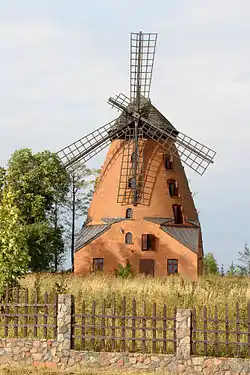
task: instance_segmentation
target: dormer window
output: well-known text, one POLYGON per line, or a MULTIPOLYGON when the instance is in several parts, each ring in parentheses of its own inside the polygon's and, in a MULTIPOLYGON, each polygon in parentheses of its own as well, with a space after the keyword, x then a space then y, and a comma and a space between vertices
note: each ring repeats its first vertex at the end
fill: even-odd
POLYGON ((183 224, 183 219, 182 206, 178 204, 175 204, 171 207, 173 207, 173 211, 175 224, 183 224))
POLYGON ((173 156, 168 155, 164 155, 164 162, 165 168, 166 170, 170 170, 173 169, 173 156))
POLYGON ((128 208, 126 211, 126 218, 130 219, 133 218, 133 212, 132 208, 128 208))
POLYGON ((179 195, 178 189, 178 185, 177 181, 173 180, 168 180, 167 183, 168 183, 169 193, 170 197, 178 197, 179 195))

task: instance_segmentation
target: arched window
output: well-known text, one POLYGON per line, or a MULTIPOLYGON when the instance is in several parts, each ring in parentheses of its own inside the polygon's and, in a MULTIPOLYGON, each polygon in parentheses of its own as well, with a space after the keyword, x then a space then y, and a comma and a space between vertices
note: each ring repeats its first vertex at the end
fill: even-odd
POLYGON ((131 232, 127 232, 125 236, 125 243, 128 244, 132 244, 133 236, 132 238, 132 233, 131 232))
POLYGON ((129 178, 128 182, 128 186, 129 188, 133 188, 135 184, 135 182, 134 178, 129 178))
POLYGON ((133 210, 130 208, 129 207, 126 211, 126 218, 132 218, 133 216, 133 210))

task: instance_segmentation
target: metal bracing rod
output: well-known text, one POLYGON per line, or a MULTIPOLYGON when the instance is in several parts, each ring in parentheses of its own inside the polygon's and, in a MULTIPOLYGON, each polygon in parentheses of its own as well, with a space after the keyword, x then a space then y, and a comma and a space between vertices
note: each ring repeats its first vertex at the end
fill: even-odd
POLYGON ((134 145, 134 154, 133 173, 134 182, 133 191, 134 195, 133 200, 133 205, 135 206, 137 205, 138 195, 137 176, 138 157, 138 121, 136 118, 135 122, 134 145))
POLYGON ((137 70, 136 87, 136 102, 137 110, 139 113, 140 109, 140 92, 141 68, 141 62, 142 44, 141 46, 142 40, 142 32, 139 32, 139 37, 138 54, 137 70))
POLYGON ((79 160, 84 159, 88 160, 99 152, 108 145, 111 141, 111 136, 113 140, 121 136, 125 133, 125 129, 127 128, 127 124, 120 127, 115 130, 112 129, 114 124, 118 120, 114 120, 84 137, 80 139, 68 146, 58 152, 57 154, 61 160, 64 167, 67 168, 78 162, 79 160))
MULTIPOLYGON (((138 154, 138 134, 139 120, 135 120, 134 144, 134 155, 135 155, 134 159, 133 168, 133 180, 134 184, 133 189, 133 205, 135 206, 137 205, 138 195, 137 176, 138 154)), ((141 68, 141 53, 142 45, 141 47, 142 37, 142 31, 141 33, 140 31, 139 36, 138 54, 137 71, 136 94, 136 106, 138 113, 140 110, 140 90, 141 68)))

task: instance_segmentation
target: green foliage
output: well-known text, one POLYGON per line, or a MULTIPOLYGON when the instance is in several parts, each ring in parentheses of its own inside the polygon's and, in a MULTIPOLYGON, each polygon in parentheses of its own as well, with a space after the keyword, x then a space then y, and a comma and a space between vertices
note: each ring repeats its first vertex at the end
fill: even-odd
POLYGON ((128 260, 126 263, 126 266, 122 266, 121 264, 118 265, 118 269, 116 270, 115 271, 116 278, 117 277, 127 278, 132 276, 132 269, 130 264, 128 260))
POLYGON ((42 221, 47 219, 47 216, 51 211, 55 202, 63 200, 68 190, 69 182, 69 178, 66 170, 62 167, 56 154, 46 151, 35 154, 34 155, 30 149, 21 149, 14 153, 8 163, 8 169, 6 173, 6 181, 8 186, 15 194, 14 204, 19 208, 26 223, 31 224, 42 221))
POLYGON ((219 268, 216 260, 213 254, 214 253, 206 253, 204 257, 204 271, 205 275, 218 275, 219 273, 219 268))
POLYGON ((10 191, 3 191, 3 193, 0 202, 0 294, 2 294, 6 285, 12 285, 22 276, 28 271, 28 269, 30 258, 29 258, 25 232, 20 211, 13 203, 15 199, 14 194, 10 191))
POLYGON ((232 262, 229 267, 227 273, 228 276, 238 276, 240 273, 239 267, 236 265, 235 265, 233 261, 232 262))
POLYGON ((250 250, 247 243, 246 242, 244 246, 244 250, 243 252, 239 252, 239 256, 238 260, 239 260, 241 264, 239 265, 238 266, 240 274, 240 275, 245 276, 250 276, 250 250))
POLYGON ((26 240, 25 243, 30 261, 29 267, 31 271, 44 271, 57 269, 58 264, 63 260, 64 248, 62 237, 62 226, 58 225, 55 219, 55 207, 64 200, 69 188, 69 177, 66 171, 62 166, 56 154, 46 151, 35 154, 29 149, 22 149, 15 152, 10 159, 8 163, 8 167, 6 171, 0 171, 0 188, 2 180, 2 192, 13 192, 13 197, 11 207, 17 209, 20 215, 26 240))
POLYGON ((33 272, 49 271, 54 270, 55 264, 55 254, 57 249, 58 258, 57 261, 60 265, 64 258, 64 254, 62 251, 64 247, 62 236, 62 228, 60 227, 56 229, 52 226, 47 222, 47 221, 43 222, 26 225, 24 229, 25 233, 25 236, 30 256, 30 269, 33 272))

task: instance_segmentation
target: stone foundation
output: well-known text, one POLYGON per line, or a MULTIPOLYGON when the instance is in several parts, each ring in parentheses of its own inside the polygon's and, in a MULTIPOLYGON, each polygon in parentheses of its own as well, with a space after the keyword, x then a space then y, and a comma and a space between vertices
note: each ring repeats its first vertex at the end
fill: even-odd
POLYGON ((155 355, 135 353, 89 352, 79 351, 64 349, 61 344, 56 341, 48 340, 12 339, 0 339, 0 365, 19 366, 32 366, 57 370, 77 370, 89 368, 98 369, 98 368, 109 369, 129 370, 147 372, 167 372, 175 374, 188 374, 196 375, 200 374, 209 375, 250 375, 250 360, 237 358, 220 358, 198 357, 191 356, 188 358, 182 359, 174 355, 155 355))

